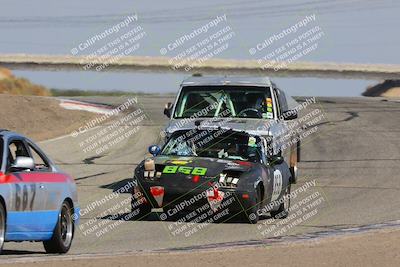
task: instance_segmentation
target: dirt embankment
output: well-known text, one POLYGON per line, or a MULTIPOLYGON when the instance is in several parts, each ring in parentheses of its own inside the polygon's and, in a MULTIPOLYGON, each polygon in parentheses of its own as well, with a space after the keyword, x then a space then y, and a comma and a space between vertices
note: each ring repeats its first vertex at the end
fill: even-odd
POLYGON ((50 96, 51 92, 46 88, 44 86, 38 85, 32 83, 28 80, 24 78, 15 77, 11 72, 11 71, 5 68, 0 68, 0 94, 25 95, 50 96))
POLYGON ((19 96, 0 94, 0 128, 3 128, 21 133, 37 141, 52 138, 71 133, 72 131, 76 130, 86 122, 94 118, 96 114, 83 111, 67 110, 61 107, 58 100, 48 97, 26 96, 19 96))
POLYGON ((400 98, 400 80, 386 80, 382 82, 373 86, 369 86, 366 91, 361 95, 365 96, 379 97, 377 96, 385 97, 391 97, 400 98))

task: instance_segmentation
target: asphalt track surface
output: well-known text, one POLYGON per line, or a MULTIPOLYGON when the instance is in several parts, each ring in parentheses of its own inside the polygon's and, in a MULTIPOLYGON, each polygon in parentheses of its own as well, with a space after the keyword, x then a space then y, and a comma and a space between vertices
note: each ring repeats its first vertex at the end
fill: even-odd
MULTIPOLYGON (((299 165, 299 182, 291 191, 315 180, 316 186, 305 192, 304 198, 316 192, 323 197, 323 202, 317 205, 317 213, 298 224, 290 222, 284 233, 276 234, 273 230, 267 234, 263 231, 277 225, 280 221, 269 221, 267 216, 256 225, 242 223, 236 220, 209 224, 196 233, 186 236, 185 233, 173 234, 171 229, 175 230, 183 225, 170 221, 160 221, 160 212, 154 212, 142 221, 122 220, 121 216, 126 215, 119 209, 114 210, 115 205, 129 198, 129 194, 120 194, 118 198, 108 201, 82 217, 81 224, 86 226, 77 230, 70 255, 93 253, 119 253, 127 251, 147 251, 202 246, 223 243, 233 244, 251 240, 262 240, 274 236, 302 235, 345 228, 355 228, 367 225, 399 220, 400 200, 400 102, 383 100, 378 98, 317 98, 317 104, 313 104, 310 108, 323 110, 324 120, 317 122, 318 130, 303 140, 301 158, 299 165), (98 229, 89 233, 84 231, 98 224, 98 229), (100 235, 99 229, 109 228, 109 231, 100 235), (111 219, 106 219, 103 212, 108 215, 116 215, 111 219)), ((98 155, 93 151, 85 153, 79 143, 107 126, 98 127, 76 137, 68 136, 42 142, 41 146, 61 168, 74 176, 78 185, 79 200, 82 208, 110 194, 131 180, 134 166, 144 158, 148 145, 155 143, 166 120, 162 113, 164 103, 171 100, 164 97, 138 97, 138 102, 148 118, 141 122, 138 132, 113 146, 105 152, 98 155)), ((24 257, 45 256, 42 243, 6 243, 0 261, 24 257)), ((116 105, 126 100, 122 98, 99 97, 86 100, 116 105)), ((301 200, 303 196, 293 200, 292 205, 301 200)))

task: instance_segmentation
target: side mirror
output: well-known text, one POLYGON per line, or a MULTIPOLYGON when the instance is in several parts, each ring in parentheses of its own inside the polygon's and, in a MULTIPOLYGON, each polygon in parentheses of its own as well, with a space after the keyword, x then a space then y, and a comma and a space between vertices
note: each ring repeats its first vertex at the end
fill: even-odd
POLYGON ((298 117, 297 111, 295 110, 286 110, 288 111, 284 111, 282 114, 284 120, 290 120, 297 119, 298 117))
POLYGON ((17 156, 13 164, 11 165, 10 170, 13 171, 25 170, 30 169, 34 169, 34 161, 31 157, 17 156))
POLYGON ((278 165, 283 163, 284 161, 284 157, 280 156, 274 156, 270 159, 270 163, 274 165, 278 165))
POLYGON ((165 115, 169 118, 171 117, 171 113, 172 109, 173 106, 171 102, 168 102, 165 106, 164 111, 164 115, 165 115))
POLYGON ((160 154, 161 150, 161 148, 157 145, 152 145, 148 148, 148 152, 154 156, 154 157, 160 154))

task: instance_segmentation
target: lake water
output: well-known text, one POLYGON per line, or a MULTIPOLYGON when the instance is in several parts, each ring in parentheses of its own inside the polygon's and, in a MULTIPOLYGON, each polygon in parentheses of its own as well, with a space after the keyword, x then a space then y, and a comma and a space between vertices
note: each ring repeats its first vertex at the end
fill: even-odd
MULTIPOLYGON (((214 32, 228 26, 235 36, 227 41, 228 47, 215 57, 242 59, 256 59, 269 53, 279 46, 299 37, 303 33, 317 26, 324 35, 316 41, 317 48, 299 59, 306 61, 399 64, 400 55, 397 50, 400 39, 398 32, 400 22, 398 18, 400 2, 385 0, 339 0, 335 1, 319 0, 223 1, 131 1, 123 0, 117 2, 100 0, 94 1, 56 1, 44 0, 40 1, 2 0, 0 11, 0 53, 59 54, 71 54, 71 50, 97 34, 101 33, 124 20, 128 16, 137 15, 137 20, 119 31, 111 34, 88 49, 78 51, 81 56, 93 52, 122 34, 139 25, 146 34, 140 41, 140 47, 129 54, 134 55, 161 56, 160 49, 168 47, 181 37, 190 34, 218 17, 226 15, 226 20, 187 41, 179 48, 167 52, 166 56, 175 56, 207 37, 214 32), (260 44, 272 36, 277 36, 287 29, 293 28, 296 24, 297 31, 289 33, 269 47, 253 55, 248 51, 252 48, 260 48, 260 44), (315 19, 300 27, 299 22, 313 15, 315 19)), ((100 90, 114 90, 165 92, 175 92, 181 80, 189 74, 181 73, 158 74, 148 73, 121 73, 86 71, 61 72, 35 71, 15 71, 16 75, 24 76, 35 82, 54 88, 74 88, 100 90)), ((310 78, 272 78, 282 87, 294 95, 320 95, 353 96, 359 95, 367 86, 377 81, 320 79, 310 78)))

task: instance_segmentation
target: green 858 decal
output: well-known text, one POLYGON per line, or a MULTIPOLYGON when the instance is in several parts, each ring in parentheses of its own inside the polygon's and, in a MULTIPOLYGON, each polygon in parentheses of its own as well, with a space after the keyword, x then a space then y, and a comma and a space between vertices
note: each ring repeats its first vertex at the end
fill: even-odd
POLYGON ((194 167, 180 166, 169 165, 171 166, 165 166, 162 172, 164 174, 170 174, 181 173, 189 175, 205 175, 207 171, 207 168, 198 167, 194 167))

